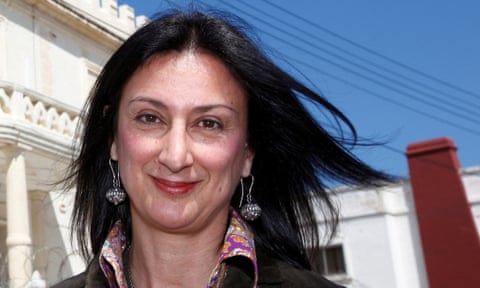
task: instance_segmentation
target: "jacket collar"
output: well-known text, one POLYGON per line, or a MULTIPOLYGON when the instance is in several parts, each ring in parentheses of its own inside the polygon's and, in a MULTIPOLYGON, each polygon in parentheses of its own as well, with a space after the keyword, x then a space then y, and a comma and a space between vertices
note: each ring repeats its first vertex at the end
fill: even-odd
MULTIPOLYGON (((254 235, 251 231, 249 226, 232 207, 230 210, 230 221, 225 234, 224 243, 221 249, 221 253, 217 265, 210 278, 210 282, 208 287, 219 287, 218 284, 224 279, 224 275, 228 275, 235 272, 237 268, 245 271, 253 281, 252 283, 256 283, 258 278, 258 270, 254 239, 254 235)), ((102 248, 101 253, 96 259, 96 263, 103 272, 103 278, 106 278, 110 287, 127 287, 123 270, 123 262, 122 255, 128 244, 124 227, 119 220, 113 226, 102 248)), ((95 274, 92 279, 97 279, 95 274)))

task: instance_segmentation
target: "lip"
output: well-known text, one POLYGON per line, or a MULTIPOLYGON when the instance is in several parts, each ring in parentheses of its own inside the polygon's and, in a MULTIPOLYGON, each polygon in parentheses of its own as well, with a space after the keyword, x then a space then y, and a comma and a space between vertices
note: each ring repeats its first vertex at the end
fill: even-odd
POLYGON ((176 195, 185 194, 192 190, 199 182, 197 181, 190 182, 180 181, 172 181, 164 179, 151 177, 155 186, 162 191, 169 194, 174 194, 176 195))

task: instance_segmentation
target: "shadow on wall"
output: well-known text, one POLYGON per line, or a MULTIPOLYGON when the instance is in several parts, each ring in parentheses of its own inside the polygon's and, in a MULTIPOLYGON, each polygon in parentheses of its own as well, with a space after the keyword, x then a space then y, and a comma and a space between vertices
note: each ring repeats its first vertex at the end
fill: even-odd
MULTIPOLYGON (((68 209, 71 204, 71 193, 51 192, 37 192, 29 192, 30 200, 32 247, 31 254, 27 256, 24 264, 27 275, 36 271, 40 281, 45 282, 46 287, 79 272, 83 270, 85 266, 83 261, 75 249, 72 249, 70 243, 70 228, 68 224, 70 214, 68 209)), ((6 220, 0 223, 0 239, 4 239, 0 244, 0 288, 9 287, 9 261, 16 261, 13 259, 8 259, 8 248, 6 244, 7 232, 6 220)), ((25 279, 24 287, 31 287, 29 281, 32 279, 25 279)))
POLYGON ((46 281, 47 287, 57 282, 80 272, 84 270, 85 265, 76 248, 71 245, 73 243, 70 238, 70 225, 69 221, 73 204, 73 191, 62 192, 58 191, 44 193, 44 197, 38 205, 32 205, 32 229, 34 232, 32 260, 34 269, 40 273, 42 279, 46 281), (42 223, 35 223, 35 219, 44 219, 42 223))
MULTIPOLYGON (((8 287, 8 262, 6 245, 6 241, 0 241, 0 286, 1 288, 6 287, 8 287)), ((1 223, 0 226, 0 239, 6 239, 6 227, 5 223, 1 223)))

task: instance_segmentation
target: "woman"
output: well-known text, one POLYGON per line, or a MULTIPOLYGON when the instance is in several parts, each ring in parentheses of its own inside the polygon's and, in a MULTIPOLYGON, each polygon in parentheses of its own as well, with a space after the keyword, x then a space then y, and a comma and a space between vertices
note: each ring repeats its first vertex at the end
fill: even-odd
POLYGON ((136 32, 115 52, 102 71, 87 103, 84 132, 80 153, 72 165, 69 183, 77 189, 73 214, 73 226, 84 256, 89 262, 86 272, 60 283, 57 287, 340 287, 311 271, 307 249, 318 244, 317 223, 314 216, 312 199, 318 200, 331 223, 332 233, 335 229, 337 214, 325 190, 324 179, 349 184, 375 185, 389 178, 356 159, 344 146, 351 142, 331 136, 314 120, 298 99, 298 95, 306 97, 348 125, 355 136, 354 128, 345 116, 326 100, 297 81, 273 64, 241 30, 221 17, 192 12, 163 15, 136 32))

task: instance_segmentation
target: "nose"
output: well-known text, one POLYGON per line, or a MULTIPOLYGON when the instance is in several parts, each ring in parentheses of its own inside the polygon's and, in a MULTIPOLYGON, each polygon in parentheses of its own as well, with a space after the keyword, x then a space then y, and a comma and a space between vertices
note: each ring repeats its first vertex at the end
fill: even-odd
POLYGON ((171 127, 166 134, 163 135, 162 140, 163 144, 161 150, 159 154, 159 162, 166 167, 172 172, 178 172, 187 167, 193 165, 193 156, 191 150, 191 146, 187 132, 183 125, 177 125, 171 127))

